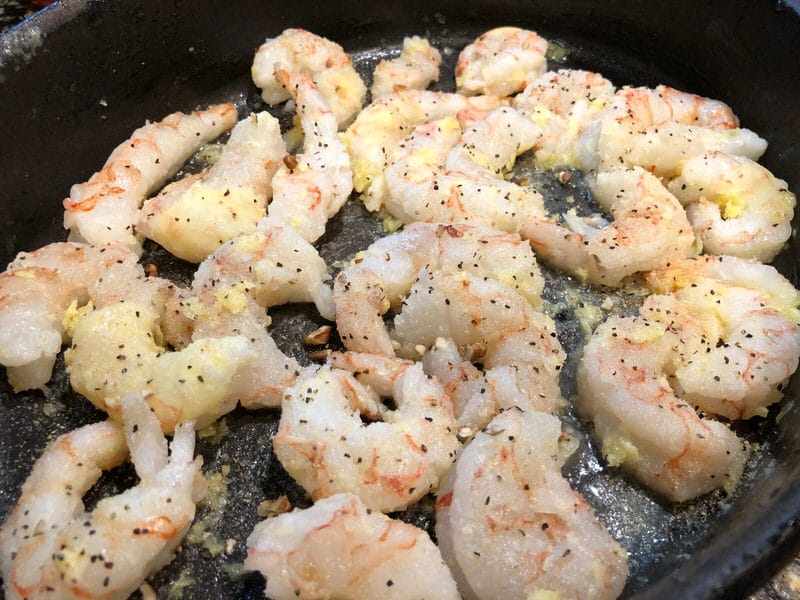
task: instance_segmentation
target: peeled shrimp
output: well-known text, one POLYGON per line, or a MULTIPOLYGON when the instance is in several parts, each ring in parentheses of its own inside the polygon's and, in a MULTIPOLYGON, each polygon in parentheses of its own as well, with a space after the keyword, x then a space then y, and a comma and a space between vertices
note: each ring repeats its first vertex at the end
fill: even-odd
POLYGON ((164 301, 156 304, 128 299, 121 299, 100 307, 87 306, 74 317, 71 330, 72 344, 65 354, 67 369, 72 387, 113 418, 120 420, 122 399, 131 391, 147 391, 147 402, 155 412, 165 432, 171 432, 180 422, 196 419, 200 427, 207 425, 235 407, 240 391, 231 385, 239 369, 258 357, 243 336, 234 335, 218 338, 198 339, 179 351, 168 352, 164 346, 161 325, 164 301))
POLYGON ((563 69, 549 72, 530 82, 526 88, 514 98, 513 107, 530 117, 542 130, 541 137, 534 146, 536 164, 543 168, 571 167, 578 168, 584 155, 589 151, 582 146, 587 142, 584 132, 598 120, 614 99, 615 87, 598 73, 576 70, 563 69))
POLYGON ((134 225, 139 221, 140 208, 146 197, 160 187, 191 155, 199 146, 212 140, 235 125, 237 116, 235 107, 230 104, 221 104, 188 115, 178 112, 165 117, 162 121, 147 124, 133 132, 132 136, 114 149, 102 169, 93 175, 88 182, 74 185, 70 191, 70 197, 63 202, 65 210, 64 225, 70 232, 70 241, 83 241, 98 245, 117 243, 128 247, 137 253, 141 253, 140 241, 134 230, 134 225))
POLYGON ((457 92, 468 95, 489 94, 500 96, 509 96, 523 90, 529 82, 544 74, 546 67, 546 54, 548 43, 534 32, 514 27, 499 27, 486 32, 462 50, 459 56, 455 71, 457 92))
POLYGON ((151 574, 172 560, 174 552, 193 520, 196 502, 205 495, 205 481, 200 470, 202 458, 194 458, 194 430, 190 422, 176 428, 169 455, 167 441, 161 433, 158 421, 140 395, 132 395, 122 402, 124 428, 109 421, 82 427, 59 437, 36 462, 13 512, 0 531, 0 564, 7 598, 127 598, 151 574), (104 471, 123 462, 129 449, 140 483, 120 494, 100 500, 90 513, 85 510, 82 498, 104 471))
POLYGON ((366 87, 352 64, 351 58, 341 46, 327 39, 301 29, 286 29, 277 37, 268 39, 257 49, 251 69, 253 82, 262 90, 261 96, 267 104, 274 105, 289 99, 291 95, 282 82, 275 78, 275 70, 287 70, 292 78, 302 75, 310 77, 335 115, 337 123, 342 126, 349 124, 362 107, 366 94, 366 87))
POLYGON ((590 220, 579 218, 572 209, 564 215, 567 227, 545 220, 530 220, 520 233, 530 241, 536 253, 554 266, 581 279, 608 286, 617 286, 626 276, 656 268, 696 253, 694 232, 679 201, 661 183, 658 179, 640 168, 635 167, 631 169, 602 172, 590 183, 594 198, 600 206, 615 218, 610 224, 601 218, 590 220))
POLYGON ((581 598, 614 599, 622 592, 628 573, 627 554, 597 519, 590 507, 561 474, 562 459, 558 460, 561 429, 558 418, 534 411, 511 409, 498 416, 464 448, 437 495, 436 531, 442 554, 455 577, 462 597, 482 599, 581 598))
POLYGON ((191 262, 200 262, 220 245, 238 235, 252 232, 266 212, 266 205, 272 194, 272 179, 286 153, 278 121, 266 111, 246 117, 236 125, 217 162, 205 172, 187 177, 168 186, 158 195, 145 202, 137 228, 138 232, 157 242, 174 255, 191 262))
POLYGON ((324 233, 327 220, 335 215, 347 200, 353 188, 349 156, 337 134, 337 122, 322 94, 318 91, 310 77, 304 74, 294 75, 279 69, 275 75, 289 90, 295 102, 304 134, 304 146, 302 154, 285 161, 278 170, 273 180, 274 195, 269 207, 268 222, 291 224, 309 243, 317 240, 324 233))
POLYGON ((385 204, 388 211, 403 223, 418 221, 455 223, 462 222, 476 222, 507 231, 519 231, 528 220, 544 217, 543 197, 537 191, 506 180, 502 175, 503 168, 512 166, 517 155, 532 147, 538 137, 538 130, 527 118, 510 108, 504 107, 492 112, 474 128, 479 135, 472 135, 470 129, 463 134, 469 138, 463 141, 461 127, 454 118, 447 118, 420 125, 396 149, 394 162, 386 169, 385 176, 388 192, 385 204))
POLYGON ((84 304, 88 298, 88 287, 116 263, 136 264, 137 256, 123 247, 97 247, 74 243, 52 243, 32 252, 21 252, 10 264, 7 271, 0 275, 0 364, 6 365, 8 378, 15 391, 30 389, 43 389, 50 378, 56 357, 66 339, 63 320, 71 304, 84 304))
POLYGON ((395 318, 393 336, 400 345, 399 353, 413 357, 420 346, 434 352, 445 350, 440 339, 449 340, 457 347, 463 347, 476 356, 459 361, 452 349, 440 357, 424 360, 429 373, 437 376, 454 399, 459 424, 479 429, 501 409, 523 402, 522 406, 553 413, 564 405, 558 384, 558 376, 566 356, 558 340, 552 319, 531 307, 522 296, 492 279, 473 276, 465 272, 423 271, 405 301, 402 310, 395 318), (482 373, 463 368, 469 359, 483 365, 486 372, 482 373))
POLYGON ((612 317, 598 327, 586 345, 577 376, 580 410, 592 420, 604 456, 609 466, 620 466, 629 471, 644 484, 672 501, 683 502, 721 487, 731 487, 736 483, 748 454, 745 443, 723 423, 699 416, 689 403, 676 395, 670 383, 676 347, 680 344, 679 334, 663 324, 641 317, 612 317))
POLYGON ((193 280, 192 291, 195 296, 200 296, 206 291, 211 291, 218 286, 229 286, 240 283, 244 283, 249 294, 264 308, 289 302, 314 302, 321 315, 329 319, 334 319, 334 309, 330 288, 325 282, 329 278, 327 266, 315 248, 301 237, 295 229, 289 226, 274 225, 262 220, 255 232, 235 238, 224 244, 199 265, 193 280))
POLYGON ((591 170, 604 170, 621 166, 639 166, 660 177, 673 177, 679 174, 682 163, 692 157, 716 150, 757 160, 766 149, 767 143, 753 132, 739 127, 739 121, 728 106, 721 102, 663 86, 654 89, 625 87, 617 91, 616 96, 608 110, 594 127, 587 128, 586 154, 582 157, 583 168, 591 170))
POLYGON ((340 272, 334 283, 337 329, 344 344, 349 350, 394 355, 393 343, 381 317, 392 306, 397 307, 405 294, 410 290, 419 272, 426 266, 432 269, 444 268, 468 272, 497 279, 517 291, 533 305, 541 304, 540 296, 544 283, 530 246, 516 235, 497 231, 478 225, 442 225, 426 223, 415 223, 407 226, 400 232, 376 241, 351 264, 340 272))
POLYGON ((706 253, 723 254, 768 261, 775 256, 793 232, 791 223, 796 203, 795 195, 788 190, 786 182, 776 178, 766 169, 750 159, 718 152, 713 152, 688 159, 681 168, 680 176, 669 183, 669 189, 686 208, 688 217, 701 239, 706 253))
POLYGON ((273 440, 274 451, 288 473, 298 481, 313 498, 317 499, 343 492, 356 493, 370 509, 386 512, 403 509, 437 487, 440 478, 453 462, 458 443, 451 403, 440 384, 423 373, 422 365, 382 356, 368 358, 360 357, 359 372, 368 364, 372 375, 385 380, 381 387, 390 387, 397 409, 390 411, 381 409, 375 392, 363 386, 348 372, 327 367, 309 367, 285 393, 279 429, 273 440), (381 420, 364 425, 360 417, 361 412, 381 420))
POLYGON ((404 90, 377 99, 361 111, 351 126, 341 136, 351 157, 354 189, 359 193, 369 211, 378 211, 386 200, 388 192, 384 175, 385 168, 393 162, 395 148, 415 127, 429 121, 457 115, 461 111, 470 111, 474 113, 488 113, 506 102, 496 97, 481 96, 470 98, 457 94, 419 90, 404 90))
POLYGON ((700 279, 712 279, 728 286, 739 287, 757 291, 767 305, 778 310, 793 322, 800 323, 800 293, 791 282, 770 265, 766 265, 756 261, 728 256, 703 255, 672 262, 665 266, 647 273, 645 279, 647 287, 654 293, 663 294, 692 286, 700 279))
POLYGON ((382 60, 376 67, 373 74, 373 82, 370 90, 373 99, 395 92, 408 89, 425 89, 430 83, 439 80, 439 70, 442 60, 440 52, 430 44, 428 40, 417 36, 404 38, 402 51, 397 58, 389 60, 382 60))
POLYGON ((245 568, 261 571, 266 580, 265 594, 276 600, 334 598, 358 600, 366 598, 425 600, 459 598, 456 585, 437 548, 425 532, 411 525, 370 510, 358 497, 350 494, 339 494, 318 501, 310 508, 281 515, 258 523, 247 540, 248 554, 244 564, 245 568))

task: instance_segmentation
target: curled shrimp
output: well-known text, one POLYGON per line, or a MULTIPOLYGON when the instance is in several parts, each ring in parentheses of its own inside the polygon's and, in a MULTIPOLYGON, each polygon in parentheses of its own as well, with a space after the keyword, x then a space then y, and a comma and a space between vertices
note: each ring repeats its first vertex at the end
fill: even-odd
POLYGON ((286 470, 316 499, 344 492, 356 493, 370 509, 386 512, 403 509, 437 487, 440 478, 453 462, 458 445, 451 402, 438 382, 423 373, 422 365, 383 356, 365 357, 358 357, 358 371, 369 370, 373 377, 383 378, 382 389, 390 388, 397 409, 391 411, 382 409, 375 392, 359 383, 349 372, 325 366, 308 368, 285 393, 279 428, 273 440, 274 451, 286 470), (359 417, 362 412, 369 417, 383 419, 365 425, 359 417))
POLYGON ((734 419, 766 416, 768 406, 782 398, 782 390, 797 367, 800 354, 800 330, 797 324, 769 304, 769 300, 758 291, 723 284, 711 279, 698 279, 693 284, 668 295, 649 297, 642 309, 642 314, 651 322, 660 323, 678 334, 672 368, 672 384, 682 399, 706 412, 734 419))
POLYGON ((311 599, 332 597, 344 599, 383 598, 390 600, 416 600, 423 598, 458 599, 456 585, 437 548, 426 533, 414 526, 370 510, 356 495, 338 494, 318 501, 310 508, 284 514, 258 523, 247 540, 248 553, 244 568, 261 571, 266 580, 265 594, 276 600, 311 599))
POLYGON ((266 111, 246 117, 235 126, 228 141, 215 164, 203 173, 192 175, 167 186, 160 194, 146 201, 142 209, 137 231, 160 244, 174 255, 191 262, 199 263, 223 243, 238 235, 253 232, 259 219, 265 216, 267 203, 272 194, 271 181, 286 153, 278 121, 266 111))
POLYGON ((165 308, 170 297, 145 292, 144 299, 127 297, 109 298, 108 303, 97 306, 90 304, 78 311, 70 323, 72 343, 64 354, 72 388, 118 421, 121 417, 121 402, 129 392, 146 390, 148 403, 157 415, 165 432, 170 432, 182 421, 195 420, 201 428, 235 407, 240 391, 231 385, 239 369, 256 359, 256 354, 246 339, 239 335, 195 340, 186 347, 169 353, 164 346, 162 327, 165 308))
POLYGON ((273 178, 274 195, 269 207, 268 221, 292 225, 309 243, 317 240, 324 233, 327 220, 335 215, 347 200, 353 188, 349 156, 338 136, 336 120, 324 97, 317 89, 310 77, 304 74, 292 75, 286 70, 276 70, 276 78, 286 86, 295 102, 304 134, 304 146, 302 155, 286 159, 273 178))
POLYGON ((431 269, 445 268, 464 271, 497 279, 520 293, 533 305, 541 304, 540 296, 544 283, 530 246, 516 235, 497 231, 478 225, 445 225, 425 223, 415 223, 407 226, 400 232, 378 240, 356 258, 354 263, 342 270, 335 279, 333 296, 336 308, 337 329, 344 345, 354 351, 394 355, 394 346, 381 316, 393 306, 398 307, 403 297, 410 291, 419 272, 426 266, 431 269))
POLYGON ((786 182, 775 178, 766 168, 747 158, 716 151, 688 159, 681 168, 680 175, 669 183, 668 188, 686 207, 688 218, 701 238, 705 252, 768 261, 775 256, 792 234, 791 222, 796 204, 796 196, 788 190, 786 182))
POLYGON ((333 320, 334 310, 330 286, 325 283, 329 278, 327 265, 313 246, 302 238, 292 226, 276 225, 262 221, 253 233, 237 237, 225 243, 201 263, 196 272, 192 284, 192 292, 196 297, 219 286, 229 286, 241 283, 259 305, 266 308, 290 302, 314 302, 322 317, 333 320))
POLYGON ((702 255, 672 262, 645 275, 645 282, 651 292, 659 294, 674 292, 693 285, 700 279, 711 279, 727 286, 743 288, 756 291, 764 298, 767 305, 778 310, 793 322, 800 323, 800 293, 789 280, 781 274, 772 266, 752 260, 729 256, 702 255))
POLYGON ((202 458, 194 458, 194 431, 192 422, 177 427, 169 449, 158 422, 140 395, 133 394, 122 402, 124 428, 109 421, 82 427, 59 437, 36 462, 22 489, 22 494, 8 520, 0 530, 0 562, 7 598, 126 598, 151 574, 172 560, 176 548, 186 533, 194 517, 196 502, 205 495, 205 481, 200 470, 202 458), (85 510, 82 498, 104 471, 122 463, 129 451, 139 479, 136 486, 115 496, 101 499, 90 513, 85 510))
POLYGON ((624 278, 635 273, 647 271, 696 253, 694 233, 682 206, 657 178, 640 168, 635 167, 631 169, 600 172, 590 184, 594 198, 600 206, 615 218, 610 224, 603 218, 581 219, 572 209, 564 215, 567 227, 548 220, 530 220, 520 233, 529 240, 536 253, 554 266, 582 279, 611 287, 619 285, 624 278))
POLYGON ((378 98, 360 112, 355 120, 341 136, 351 157, 354 189, 358 192, 369 211, 378 211, 384 203, 388 194, 384 173, 387 166, 393 162, 395 149, 414 127, 430 121, 456 115, 463 110, 475 113, 488 113, 506 102, 496 97, 479 96, 470 98, 457 94, 419 90, 405 90, 378 98))
POLYGON ((687 93, 665 86, 659 86, 655 89, 623 87, 619 90, 609 108, 595 126, 587 129, 586 147, 597 149, 585 154, 583 168, 591 170, 602 170, 622 166, 640 166, 660 177, 673 177, 679 174, 682 163, 689 158, 716 150, 757 160, 766 149, 766 142, 750 130, 739 127, 739 121, 727 105, 719 101, 687 93))
POLYGON ((627 554, 598 520, 584 498, 573 490, 561 474, 562 459, 558 460, 561 426, 557 417, 537 412, 512 409, 499 415, 465 447, 439 491, 436 506, 436 532, 442 554, 455 577, 463 598, 583 598, 614 599, 621 593, 628 575, 627 554))
MULTIPOLYGON (((683 502, 719 488, 732 486, 736 483, 748 454, 744 442, 723 423, 700 416, 688 402, 677 395, 670 383, 676 349, 680 344, 680 332, 642 316, 624 318, 613 316, 598 327, 586 345, 577 376, 580 410, 592 420, 604 456, 609 466, 620 466, 630 472, 645 485, 672 501, 683 502)), ((715 383, 709 374, 710 385, 715 383)))
POLYGON ((390 60, 382 60, 376 67, 373 73, 373 81, 370 91, 373 99, 392 93, 408 89, 425 89, 430 83, 439 80, 439 70, 442 60, 440 52, 426 39, 416 36, 404 38, 401 52, 398 57, 390 60))
POLYGON ((515 27, 498 27, 484 33, 463 49, 459 55, 455 71, 457 91, 465 95, 486 94, 501 96, 509 96, 523 90, 529 82, 543 74, 546 69, 546 55, 548 43, 534 32, 515 27))
POLYGON ((500 409, 519 404, 548 412, 555 412, 564 404, 557 381, 566 354, 559 343, 552 319, 531 307, 521 295, 492 279, 440 270, 431 272, 423 271, 403 304, 403 309, 395 318, 393 336, 399 344, 400 355, 413 356, 422 348, 430 348, 423 357, 425 368, 442 382, 455 402, 459 425, 477 429, 484 426, 500 409), (482 363, 485 372, 481 373, 465 364, 469 361, 482 363), (469 357, 459 360, 458 347, 468 349, 469 357))
POLYGON ((147 196, 159 188, 191 155, 199 146, 212 140, 235 125, 237 116, 235 107, 230 104, 221 104, 188 115, 180 112, 169 115, 159 122, 148 123, 133 132, 130 138, 114 149, 102 169, 93 175, 88 182, 74 185, 70 191, 70 197, 64 200, 64 227, 70 230, 70 240, 100 245, 114 243, 124 245, 141 254, 140 241, 133 228, 139 220, 141 206, 147 196))
POLYGON ((437 222, 476 222, 507 231, 519 231, 528 220, 544 217, 543 197, 537 191, 506 180, 503 176, 504 169, 513 165, 517 156, 531 147, 539 135, 538 128, 525 117, 511 108, 503 107, 494 111, 463 133, 455 118, 447 118, 417 126, 411 135, 400 143, 395 153, 395 160, 385 171, 388 194, 385 202, 386 210, 403 223, 418 221, 437 222))
POLYGON ((579 70, 564 69, 549 72, 530 82, 526 88, 513 99, 514 108, 524 113, 542 129, 541 136, 534 147, 536 165, 545 168, 580 167, 584 156, 595 148, 585 148, 587 137, 583 133, 594 124, 614 99, 615 87, 598 73, 579 70))
POLYGON ((0 364, 5 365, 8 378, 15 391, 30 389, 42 389, 50 379, 57 354, 68 337, 64 329, 63 320, 71 305, 84 304, 88 299, 88 288, 111 267, 119 263, 136 264, 137 256, 125 248, 117 246, 100 247, 68 242, 49 244, 33 252, 21 252, 9 265, 8 270, 0 275, 0 364))
POLYGON ((302 75, 310 77, 335 115, 339 126, 345 126, 351 122, 362 106, 366 95, 366 87, 353 66, 351 58, 339 44, 305 30, 293 28, 284 30, 278 37, 268 39, 257 49, 251 69, 252 80, 262 91, 261 96, 267 104, 274 105, 289 99, 291 95, 282 82, 275 78, 276 69, 287 70, 292 78, 302 75))

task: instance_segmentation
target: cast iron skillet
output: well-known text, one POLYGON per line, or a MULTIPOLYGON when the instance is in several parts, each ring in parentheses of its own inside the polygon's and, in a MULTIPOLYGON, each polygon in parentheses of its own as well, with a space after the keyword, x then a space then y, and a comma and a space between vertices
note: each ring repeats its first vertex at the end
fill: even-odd
MULTIPOLYGON (((56 4, 0 39, 0 262, 7 263, 18 250, 30 250, 63 237, 61 201, 72 183, 85 180, 104 160, 110 150, 145 119, 228 99, 253 107, 258 95, 249 80, 249 66, 258 43, 290 26, 301 26, 335 40, 371 65, 385 47, 397 47, 405 34, 427 34, 439 45, 456 47, 490 27, 505 24, 527 26, 571 49, 566 65, 599 70, 617 85, 668 83, 729 102, 746 125, 771 141, 762 163, 800 190, 800 130, 800 4, 794 1, 738 0, 650 2, 645 0, 594 2, 575 0, 512 1, 448 0, 377 4, 355 0, 332 3, 298 0, 288 3, 248 0, 231 3, 208 0, 132 0, 121 4, 79 0, 56 4)), ((614 475, 598 474, 590 446, 569 468, 569 475, 615 533, 633 541, 632 573, 625 595, 637 598, 675 598, 739 597, 783 564, 798 548, 800 504, 800 414, 797 377, 787 389, 786 399, 768 418, 748 423, 741 432, 762 444, 739 491, 728 499, 719 495, 690 507, 668 507, 614 475)), ((257 519, 255 505, 285 492, 295 506, 308 502, 272 457, 269 440, 276 427, 275 414, 238 411, 227 418, 228 434, 198 443, 209 474, 219 474, 228 466, 226 502, 201 509, 198 516, 212 534, 204 538, 201 529, 174 562, 151 582, 162 598, 177 584, 197 582, 183 590, 183 597, 261 597, 262 577, 235 571, 244 556, 243 540, 257 519), (238 540, 228 552, 218 552, 228 538, 238 540)), ((19 487, 47 441, 74 426, 103 418, 86 401, 71 394, 60 368, 48 392, 13 395, 7 387, 0 388, 0 518, 5 518, 19 494, 19 487)), ((355 204, 329 226, 333 232, 320 243, 323 257, 342 253, 336 241, 344 231, 361 248, 378 233, 355 204)), ((322 321, 309 309, 273 312, 276 337, 311 329, 322 321)), ((132 469, 123 466, 101 481, 87 500, 136 480, 132 469)), ((798 251, 794 241, 775 263, 797 285, 798 251)), ((180 280, 190 273, 185 265, 170 262, 150 247, 163 272, 180 280)), ((431 524, 424 506, 401 516, 426 528, 431 524)), ((570 329, 570 314, 557 315, 561 332, 570 329)))

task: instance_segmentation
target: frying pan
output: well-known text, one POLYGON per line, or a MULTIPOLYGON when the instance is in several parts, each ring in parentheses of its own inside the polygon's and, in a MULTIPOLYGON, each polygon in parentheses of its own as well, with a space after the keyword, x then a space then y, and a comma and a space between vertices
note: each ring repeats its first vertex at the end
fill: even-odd
MULTIPOLYGON (((798 191, 800 176, 800 3, 793 0, 631 1, 540 0, 448 0, 381 3, 353 0, 331 3, 306 1, 131 0, 124 2, 60 1, 0 39, 0 261, 5 264, 17 253, 63 238, 61 201, 72 183, 83 181, 101 165, 112 148, 146 119, 229 99, 244 107, 257 106, 257 91, 248 80, 253 51, 266 38, 296 25, 333 39, 355 54, 365 74, 408 34, 427 34, 438 48, 457 48, 492 26, 512 24, 531 28, 569 50, 565 65, 600 71, 617 85, 665 83, 723 100, 732 105, 744 124, 771 141, 762 163, 798 191)), ((596 508, 600 517, 631 551, 631 575, 624 596, 632 598, 675 598, 741 597, 790 558, 800 545, 800 413, 797 377, 787 386, 786 399, 765 418, 746 423, 738 431, 760 445, 737 492, 728 497, 718 494, 686 506, 668 506, 613 472, 602 472, 590 439, 582 435, 582 447, 568 467, 568 477, 596 508)), ((245 556, 244 539, 257 520, 257 504, 285 493, 295 507, 310 503, 272 456, 270 440, 277 426, 276 413, 237 411, 225 417, 225 431, 197 443, 207 472, 215 476, 218 492, 197 512, 200 523, 176 560, 150 581, 160 598, 179 591, 184 598, 262 597, 263 579, 236 569, 245 556)), ((0 518, 6 519, 35 458, 56 434, 104 417, 70 390, 60 361, 48 391, 15 395, 0 383, 0 518)), ((381 229, 353 202, 331 224, 319 250, 327 260, 366 246, 381 229)), ((307 360, 294 340, 323 322, 310 308, 272 310, 273 333, 284 350, 307 360)), ((86 504, 136 481, 132 468, 125 466, 113 470, 89 494, 86 504)), ((150 245, 148 251, 163 273, 185 283, 192 270, 150 245)), ((799 255, 794 240, 774 264, 797 285, 799 255)), ((430 502, 399 516, 431 530, 430 502)), ((568 346, 575 319, 568 309, 555 316, 568 346)))

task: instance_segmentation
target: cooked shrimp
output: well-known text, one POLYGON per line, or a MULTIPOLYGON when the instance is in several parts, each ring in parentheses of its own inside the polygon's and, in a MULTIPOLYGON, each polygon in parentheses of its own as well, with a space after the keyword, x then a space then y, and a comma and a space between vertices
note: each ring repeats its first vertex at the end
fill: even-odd
POLYGON ((248 116, 237 124, 216 163, 205 172, 187 177, 168 186, 158 195, 146 201, 142 209, 137 231, 160 244, 175 256, 196 263, 200 262, 220 245, 233 237, 254 231, 257 223, 266 214, 266 205, 272 194, 272 179, 286 153, 278 121, 266 111, 248 116))
POLYGON ((194 276, 192 291, 197 297, 218 286, 229 286, 243 282, 255 300, 264 308, 289 302, 314 302, 323 318, 334 319, 334 309, 330 287, 325 283, 329 278, 327 266, 315 248, 301 237, 295 229, 289 226, 271 226, 265 221, 260 223, 255 232, 235 238, 225 243, 201 263, 194 276))
POLYGON ((6 365, 8 378, 15 391, 30 389, 43 389, 50 378, 57 354, 67 339, 62 322, 71 304, 84 304, 88 299, 88 288, 113 265, 120 263, 136 265, 137 256, 125 248, 116 246, 98 247, 74 243, 52 243, 32 252, 21 252, 0 277, 0 364, 6 365))
POLYGON ((464 48, 459 55, 455 71, 457 92, 468 95, 489 94, 500 96, 509 96, 523 90, 530 82, 543 74, 546 69, 546 54, 548 43, 534 32, 514 27, 498 27, 484 33, 473 42, 464 48))
POLYGON ((640 166, 660 177, 673 177, 679 174, 681 164, 690 157, 716 150, 757 160, 766 149, 766 142, 749 129, 739 128, 739 121, 728 106, 724 103, 662 86, 653 89, 625 87, 617 91, 616 96, 609 109, 595 127, 589 128, 585 134, 593 141, 584 144, 587 151, 582 160, 585 169, 600 170, 622 166, 640 166))
POLYGON ((712 279, 728 286, 740 287, 759 292, 767 305, 778 310, 794 323, 800 323, 800 293, 793 284, 773 267, 756 261, 727 256, 704 255, 672 262, 665 266, 647 273, 645 279, 648 288, 654 293, 663 294, 681 289, 694 284, 700 279, 712 279))
POLYGON ((272 321, 266 311, 253 298, 247 282, 230 285, 219 285, 207 290, 200 296, 187 295, 175 297, 169 305, 169 314, 165 334, 177 348, 184 348, 194 341, 239 336, 246 340, 250 350, 258 359, 244 364, 238 368, 231 381, 232 388, 238 390, 238 399, 242 406, 249 409, 281 406, 284 390, 291 385, 299 374, 299 365, 296 359, 286 355, 280 350, 267 330, 272 321))
POLYGON ((765 168, 750 159, 718 152, 712 152, 686 160, 681 169, 680 176, 669 183, 669 189, 686 208, 688 218, 702 240, 705 251, 712 254, 723 254, 768 261, 774 257, 792 234, 791 222, 796 204, 796 196, 788 190, 786 182, 776 178, 765 168))
POLYGON ((398 57, 390 60, 382 60, 376 67, 373 74, 373 82, 370 89, 372 98, 376 99, 387 94, 408 89, 425 89, 430 83, 439 80, 439 70, 442 60, 440 52, 426 39, 415 36, 404 38, 402 51, 398 57))
POLYGON ((316 502, 311 508, 283 514, 258 523, 247 540, 248 555, 243 566, 262 573, 266 580, 265 595, 276 600, 333 598, 358 600, 368 598, 380 598, 390 600, 459 599, 455 583, 437 548, 425 532, 411 525, 370 510, 358 497, 350 494, 338 494, 316 502))
POLYGON ((378 403, 374 392, 361 384, 348 372, 328 367, 309 367, 285 393, 279 429, 273 440, 274 451, 288 473, 298 481, 314 499, 318 499, 342 492, 356 493, 370 509, 386 512, 401 510, 437 487, 440 478, 453 462, 458 446, 452 404, 439 383, 423 373, 422 365, 383 356, 360 361, 369 365, 372 373, 387 380, 382 386, 391 388, 396 410, 382 410, 382 420, 365 425, 360 418, 362 406, 376 419, 375 407, 378 403))
POLYGON ((235 125, 237 116, 235 107, 230 104, 221 104, 187 115, 180 112, 171 114, 159 122, 148 123, 133 132, 132 136, 114 149, 102 169, 93 175, 88 182, 74 185, 70 191, 70 197, 63 202, 65 210, 64 225, 70 232, 70 241, 84 241, 98 245, 113 243, 124 245, 141 254, 140 241, 133 228, 139 220, 141 206, 147 196, 159 188, 191 155, 199 146, 215 138, 235 125))
POLYGON ((405 90, 379 98, 363 109, 349 128, 341 135, 350 155, 354 179, 354 189, 360 193, 366 207, 371 211, 378 211, 384 203, 388 193, 384 173, 387 166, 393 162, 395 148, 415 127, 429 121, 457 115, 461 111, 469 110, 475 113, 488 113, 506 102, 496 97, 481 96, 470 98, 457 94, 419 90, 405 90))
POLYGON ((538 412, 512 409, 498 416, 464 449, 439 491, 437 499, 436 532, 442 554, 455 577, 463 597, 483 599, 578 598, 614 599, 622 592, 628 573, 627 554, 597 519, 583 497, 572 489, 561 474, 563 459, 558 460, 561 429, 558 418, 538 412))
POLYGON ((536 165, 545 168, 569 167, 578 168, 582 158, 588 151, 582 147, 586 142, 585 131, 597 121, 614 99, 615 87, 598 73, 565 69, 546 73, 528 84, 525 90, 514 98, 513 107, 527 115, 542 129, 541 137, 534 147, 536 165))
POLYGON ((771 305, 759 291, 725 285, 710 279, 698 279, 691 285, 669 295, 652 296, 643 304, 642 313, 649 321, 659 323, 675 332, 678 338, 674 351, 672 384, 681 398, 706 412, 736 419, 767 415, 767 406, 781 399, 784 386, 797 368, 800 355, 800 327, 771 305))
POLYGON ((620 317, 612 316, 596 330, 586 345, 577 376, 580 410, 592 420, 604 456, 611 467, 620 466, 629 471, 644 484, 672 501, 686 501, 716 489, 734 485, 748 455, 744 442, 723 423, 701 417, 689 403, 676 395, 669 382, 676 348, 680 345, 679 335, 663 324, 640 317, 620 317))
POLYGON ((393 336, 400 345, 399 353, 412 356, 422 347, 441 346, 440 338, 469 349, 483 365, 485 373, 479 376, 467 369, 451 353, 447 355, 451 364, 430 361, 425 363, 455 397, 458 407, 459 423, 478 429, 502 408, 521 402, 538 410, 554 412, 564 404, 558 385, 558 376, 566 356, 558 340, 552 319, 531 307, 521 295, 492 279, 470 275, 465 272, 423 271, 405 301, 402 310, 395 318, 393 336))
POLYGON ((385 202, 386 210, 403 223, 418 221, 453 223, 475 222, 506 231, 519 231, 528 220, 544 217, 543 197, 537 191, 516 184, 502 177, 502 166, 512 166, 518 154, 530 148, 538 137, 538 130, 527 118, 510 108, 504 107, 492 112, 477 130, 480 134, 463 141, 460 125, 451 117, 418 126, 396 149, 394 162, 386 169, 385 176, 388 192, 385 202))
POLYGON ((496 279, 519 292, 533 305, 538 306, 544 283, 530 246, 516 235, 497 231, 478 225, 442 225, 426 223, 415 223, 407 226, 400 232, 376 241, 351 264, 340 272, 334 283, 337 329, 344 344, 349 350, 394 355, 394 348, 382 316, 392 306, 398 307, 403 297, 411 289, 418 274, 422 268, 459 270, 496 279))
POLYGON ((282 82, 275 78, 276 69, 287 70, 292 78, 302 75, 310 77, 335 115, 337 123, 342 126, 349 124, 362 107, 366 94, 366 87, 352 64, 351 58, 341 46, 327 39, 301 29, 286 29, 278 37, 268 39, 256 52, 251 70, 253 82, 262 90, 261 96, 267 104, 274 105, 289 99, 291 95, 282 82))
POLYGON ((651 270, 695 253, 695 238, 692 228, 680 203, 655 177, 638 167, 602 172, 590 183, 594 198, 602 208, 613 216, 614 220, 610 224, 600 217, 590 220, 579 218, 573 209, 564 215, 568 227, 543 219, 529 221, 521 232, 530 242, 536 253, 554 266, 582 279, 606 286, 617 286, 628 275, 651 270))
POLYGON ((167 442, 161 434, 159 424, 140 395, 131 395, 122 402, 124 428, 109 421, 85 426, 59 437, 36 462, 13 512, 0 531, 0 561, 7 598, 127 598, 151 574, 172 560, 175 551, 194 518, 196 502, 205 495, 205 481, 200 470, 202 458, 194 458, 194 430, 190 422, 176 428, 169 457, 167 442), (82 498, 104 471, 123 462, 129 450, 140 481, 136 486, 116 496, 102 499, 90 513, 85 510, 82 498))
POLYGON ((293 75, 283 70, 276 70, 276 78, 287 86, 295 102, 304 134, 304 146, 302 154, 285 161, 275 175, 273 182, 274 195, 269 207, 268 222, 291 224, 309 243, 317 240, 324 233, 327 220, 335 215, 347 200, 353 188, 349 156, 338 136, 336 120, 327 103, 308 76, 302 74, 293 75))
POLYGON ((164 307, 126 298, 98 308, 88 305, 72 320, 72 344, 65 354, 67 369, 72 387, 113 418, 120 420, 122 398, 132 391, 146 391, 148 402, 158 417, 165 432, 170 432, 180 423, 187 420, 197 420, 199 426, 203 427, 235 407, 240 390, 231 385, 240 369, 258 357, 245 337, 234 335, 218 338, 198 339, 179 351, 167 352, 162 342, 161 317, 164 307))

